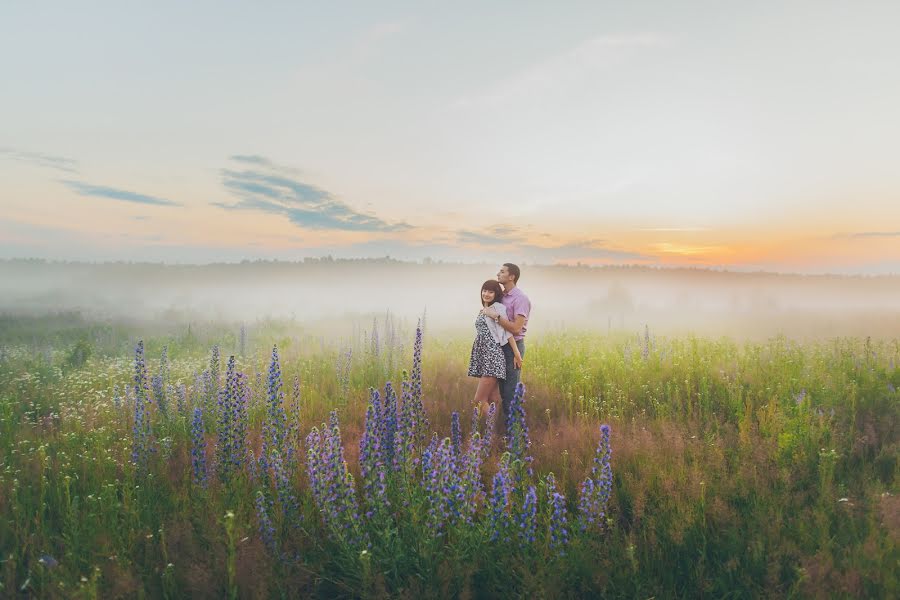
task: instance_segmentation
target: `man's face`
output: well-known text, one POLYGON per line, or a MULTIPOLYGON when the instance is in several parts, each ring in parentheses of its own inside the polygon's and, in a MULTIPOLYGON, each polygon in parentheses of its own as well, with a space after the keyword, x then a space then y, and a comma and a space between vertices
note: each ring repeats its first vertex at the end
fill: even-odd
POLYGON ((512 281, 512 279, 506 266, 501 266, 497 274, 497 279, 499 283, 505 287, 506 285, 512 281))

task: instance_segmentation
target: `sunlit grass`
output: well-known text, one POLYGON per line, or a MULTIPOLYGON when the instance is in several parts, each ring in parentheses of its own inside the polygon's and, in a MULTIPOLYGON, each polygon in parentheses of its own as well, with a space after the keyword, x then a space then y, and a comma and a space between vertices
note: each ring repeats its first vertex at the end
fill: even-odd
MULTIPOLYGON (((38 344, 28 343, 21 329, 3 344, 0 371, 0 596, 27 592, 43 597, 152 595, 329 596, 587 596, 652 597, 838 595, 887 598, 896 595, 900 504, 898 494, 900 342, 846 338, 803 344, 785 338, 742 344, 726 338, 658 337, 651 330, 594 334, 558 333, 529 339, 523 376, 534 472, 553 472, 574 519, 580 481, 590 472, 601 422, 612 425, 614 483, 608 530, 590 540, 574 539, 565 556, 549 560, 546 548, 518 552, 461 530, 438 544, 415 520, 372 532, 374 547, 363 556, 324 539, 301 460, 292 483, 299 499, 298 523, 276 523, 292 555, 285 561, 272 556, 260 539, 253 481, 241 475, 226 487, 211 473, 207 490, 191 483, 190 411, 153 418, 153 451, 146 477, 131 465, 133 415, 125 398, 117 408, 113 391, 132 384, 134 343, 145 338, 148 370, 155 374, 163 346, 168 347, 170 382, 186 384, 189 408, 205 405, 198 377, 209 364, 209 347, 219 343, 224 358, 233 353, 250 386, 249 444, 258 453, 265 412, 266 371, 273 344, 279 345, 288 422, 299 423, 302 438, 337 408, 347 463, 359 485, 358 453, 370 388, 399 383, 411 365, 413 330, 397 324, 393 346, 383 330, 377 347, 363 323, 343 340, 332 341, 295 323, 249 325, 243 357, 238 327, 211 323, 189 330, 168 325, 158 333, 82 323, 60 337, 32 322, 38 344)), ((475 380, 464 377, 471 339, 429 335, 426 329, 423 359, 423 399, 432 430, 448 436, 452 411, 459 411, 467 435, 475 380)), ((483 468, 487 490, 504 448, 498 439, 483 468)), ((216 440, 211 428, 206 440, 212 456, 216 440)))

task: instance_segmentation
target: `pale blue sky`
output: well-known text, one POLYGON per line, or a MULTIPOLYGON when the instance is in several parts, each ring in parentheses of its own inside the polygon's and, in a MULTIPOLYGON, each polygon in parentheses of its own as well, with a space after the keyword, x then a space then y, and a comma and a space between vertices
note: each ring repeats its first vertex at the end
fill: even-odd
POLYGON ((900 2, 507 2, 503 3, 93 2, 6 2, 0 5, 0 204, 0 256, 198 261, 272 257, 383 255, 471 260, 634 262, 811 271, 900 272, 900 70, 900 2))

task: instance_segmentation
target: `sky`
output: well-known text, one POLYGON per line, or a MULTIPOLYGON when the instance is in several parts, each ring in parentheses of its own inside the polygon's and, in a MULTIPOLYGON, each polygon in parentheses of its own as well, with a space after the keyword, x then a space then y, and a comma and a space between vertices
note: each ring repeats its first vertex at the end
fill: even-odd
POLYGON ((34 257, 63 260, 119 260, 194 263, 321 256, 481 262, 630 264, 812 273, 900 274, 900 35, 900 3, 892 1, 654 2, 169 2, 36 2, 5 0, 0 12, 0 258, 34 257))

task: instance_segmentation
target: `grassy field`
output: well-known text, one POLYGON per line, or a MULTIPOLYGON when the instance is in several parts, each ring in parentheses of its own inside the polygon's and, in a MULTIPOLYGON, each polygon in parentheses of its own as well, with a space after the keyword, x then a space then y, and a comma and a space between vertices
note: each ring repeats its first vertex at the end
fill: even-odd
POLYGON ((341 341, 294 321, 113 324, 62 315, 0 318, 0 595, 50 597, 591 597, 897 597, 900 513, 897 472, 900 453, 900 341, 847 338, 802 343, 783 338, 743 344, 730 339, 655 336, 652 330, 598 334, 550 333, 529 338, 523 374, 525 420, 505 438, 501 415, 491 437, 481 414, 478 436, 472 436, 474 380, 465 376, 471 338, 424 329, 420 371, 414 363, 415 324, 382 316, 357 322, 341 341), (611 460, 604 456, 600 424, 610 425, 611 460), (143 360, 134 351, 142 340, 143 360))

